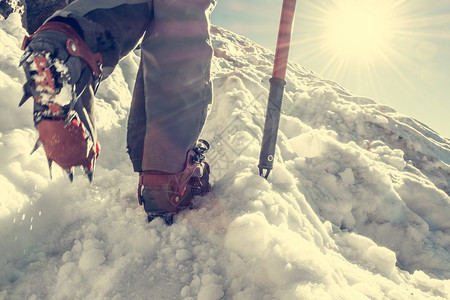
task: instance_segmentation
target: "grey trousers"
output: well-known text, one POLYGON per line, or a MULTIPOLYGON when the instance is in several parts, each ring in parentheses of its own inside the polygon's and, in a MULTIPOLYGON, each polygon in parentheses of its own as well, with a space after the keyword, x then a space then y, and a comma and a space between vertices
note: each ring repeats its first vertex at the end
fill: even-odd
POLYGON ((66 22, 78 30, 92 51, 102 53, 104 62, 103 67, 105 75, 109 74, 120 59, 133 49, 142 38, 140 67, 137 75, 128 122, 127 141, 128 152, 135 171, 156 170, 172 173, 179 173, 183 168, 187 151, 195 145, 205 122, 208 106, 212 101, 212 86, 210 76, 210 64, 213 53, 209 35, 210 15, 216 0, 132 0, 128 1, 110 0, 77 0, 48 19, 66 22))

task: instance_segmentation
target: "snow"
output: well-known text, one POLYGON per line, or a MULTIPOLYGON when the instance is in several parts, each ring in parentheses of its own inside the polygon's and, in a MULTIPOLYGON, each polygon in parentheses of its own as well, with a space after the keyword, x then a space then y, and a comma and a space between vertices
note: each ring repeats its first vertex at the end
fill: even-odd
POLYGON ((450 299, 450 141, 420 122, 372 100, 352 94, 334 82, 328 81, 298 65, 289 64, 274 170, 267 181, 259 176, 257 168, 273 53, 240 36, 221 28, 213 28, 215 55, 212 66, 215 89, 214 103, 202 136, 212 144, 208 159, 212 167, 213 190, 205 197, 196 199, 195 210, 182 212, 170 228, 159 219, 147 224, 143 208, 138 205, 136 197, 137 180, 126 153, 126 122, 138 60, 136 52, 127 56, 111 76, 103 82, 97 95, 96 108, 98 135, 102 149, 93 185, 78 172, 72 185, 63 172, 55 168, 50 181, 44 152, 40 150, 29 156, 37 136, 32 123, 32 101, 17 109, 25 76, 17 66, 22 52, 18 49, 25 31, 20 28, 20 15, 15 14, 0 22, 0 254, 0 299, 450 299))

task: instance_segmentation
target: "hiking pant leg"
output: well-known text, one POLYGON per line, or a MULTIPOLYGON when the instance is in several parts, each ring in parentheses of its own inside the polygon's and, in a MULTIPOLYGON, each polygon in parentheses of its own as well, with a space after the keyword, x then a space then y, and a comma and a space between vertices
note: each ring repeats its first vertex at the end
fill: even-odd
POLYGON ((144 82, 142 74, 142 60, 141 60, 134 87, 133 95, 128 119, 127 132, 127 147, 129 156, 135 172, 142 172, 142 161, 144 144, 144 140, 146 133, 146 126, 147 120, 145 108, 145 103, 144 82))
POLYGON ((208 106, 212 100, 212 87, 210 79, 210 64, 213 52, 210 40, 209 29, 210 24, 209 17, 213 6, 210 0, 154 0, 153 11, 153 19, 142 43, 142 74, 144 85, 146 121, 146 131, 143 146, 143 153, 142 170, 158 170, 170 173, 177 173, 183 170, 186 154, 196 143, 205 122, 208 106))

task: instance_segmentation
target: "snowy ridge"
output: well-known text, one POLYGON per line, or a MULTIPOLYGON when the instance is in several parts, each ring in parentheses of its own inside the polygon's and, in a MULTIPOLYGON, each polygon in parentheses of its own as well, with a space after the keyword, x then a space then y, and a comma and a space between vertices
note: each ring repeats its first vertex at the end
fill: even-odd
POLYGON ((24 76, 17 66, 21 53, 19 46, 24 32, 20 27, 20 17, 15 14, 0 23, 0 200, 0 299, 387 299, 446 299, 450 297, 450 174, 450 142, 421 123, 368 99, 354 95, 337 84, 323 79, 298 65, 289 65, 275 168, 267 181, 256 174, 273 54, 245 38, 220 28, 213 28, 215 101, 203 134, 213 147, 208 156, 213 171, 214 187, 208 196, 197 199, 196 209, 179 215, 174 226, 166 227, 159 219, 148 225, 142 207, 138 206, 136 198, 137 177, 132 171, 125 149, 126 121, 134 78, 139 60, 136 54, 130 54, 101 86, 96 104, 97 122, 102 149, 94 184, 90 186, 87 179, 76 176, 72 185, 62 172, 55 171, 53 180, 49 179, 43 151, 28 155, 37 136, 31 121, 31 103, 26 103, 22 109, 17 108, 24 76))

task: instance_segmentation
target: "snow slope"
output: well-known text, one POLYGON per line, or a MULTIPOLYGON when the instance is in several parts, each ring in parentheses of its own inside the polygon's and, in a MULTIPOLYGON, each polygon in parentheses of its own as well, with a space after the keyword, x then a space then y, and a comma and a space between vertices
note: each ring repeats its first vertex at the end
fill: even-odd
POLYGON ((137 176, 133 173, 125 149, 126 121, 134 78, 139 60, 135 52, 127 56, 112 75, 101 86, 96 104, 97 122, 102 150, 93 186, 82 176, 76 176, 73 185, 57 167, 50 181, 45 156, 42 150, 29 154, 37 136, 31 120, 32 103, 17 108, 24 76, 17 66, 21 52, 18 47, 25 32, 20 27, 20 17, 14 13, 9 19, 0 21, 0 216, 0 299, 450 299, 450 141, 419 122, 351 92, 297 65, 289 65, 275 168, 267 181, 256 174, 273 54, 245 38, 219 28, 213 28, 215 55, 213 62, 215 100, 203 136, 214 146, 208 157, 212 166, 214 187, 207 197, 196 199, 196 209, 181 213, 172 227, 166 227, 159 219, 149 224, 136 199, 137 176))

